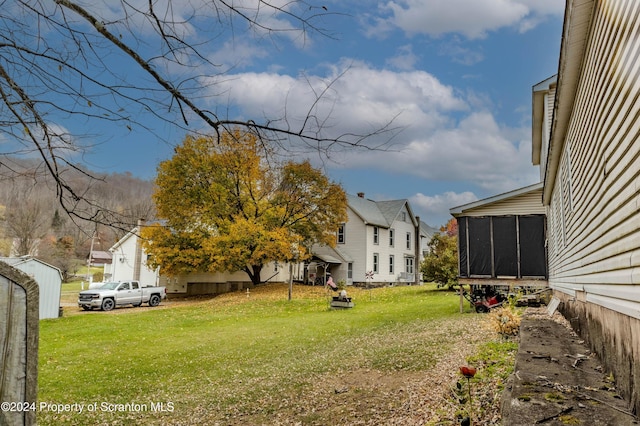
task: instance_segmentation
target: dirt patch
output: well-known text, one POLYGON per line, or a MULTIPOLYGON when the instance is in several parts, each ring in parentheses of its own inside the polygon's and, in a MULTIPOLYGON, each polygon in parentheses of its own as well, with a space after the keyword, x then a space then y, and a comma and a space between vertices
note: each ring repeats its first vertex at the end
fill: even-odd
MULTIPOLYGON (((483 315, 474 313, 451 320, 444 327, 450 336, 455 350, 445 351, 428 371, 414 371, 398 370, 384 371, 373 368, 359 368, 348 370, 338 364, 332 372, 321 376, 309 378, 307 386, 303 387, 297 395, 276 395, 282 403, 267 421, 263 413, 252 415, 237 413, 238 417, 229 418, 225 424, 232 425, 254 424, 285 425, 381 425, 458 425, 458 414, 463 408, 456 398, 456 384, 461 378, 459 367, 466 364, 466 358, 475 353, 478 345, 496 337, 491 331, 479 330, 471 335, 459 333, 455 331, 467 330, 483 319, 483 315)), ((487 406, 482 415, 474 418, 476 425, 490 425, 499 424, 500 414, 500 393, 498 383, 487 383, 484 389, 474 388, 474 397, 482 398, 487 406)), ((431 335, 441 332, 433 330, 431 335)), ((267 405, 273 404, 270 400, 267 405)))
POLYGON ((638 420, 629 410, 628 404, 617 394, 613 378, 603 370, 600 360, 573 331, 565 319, 557 312, 551 319, 544 308, 535 309, 529 308, 525 314, 520 327, 520 345, 515 364, 515 369, 509 385, 503 396, 503 423, 510 425, 609 425, 622 426, 639 424, 638 420))

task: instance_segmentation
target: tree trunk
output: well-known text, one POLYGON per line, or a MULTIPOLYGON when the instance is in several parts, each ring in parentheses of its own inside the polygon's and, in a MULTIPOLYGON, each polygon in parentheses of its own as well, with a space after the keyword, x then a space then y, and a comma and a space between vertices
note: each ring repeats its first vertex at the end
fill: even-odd
POLYGON ((263 267, 263 265, 251 265, 251 267, 245 267, 244 271, 247 273, 253 285, 253 286, 257 286, 262 283, 261 282, 261 271, 263 267))

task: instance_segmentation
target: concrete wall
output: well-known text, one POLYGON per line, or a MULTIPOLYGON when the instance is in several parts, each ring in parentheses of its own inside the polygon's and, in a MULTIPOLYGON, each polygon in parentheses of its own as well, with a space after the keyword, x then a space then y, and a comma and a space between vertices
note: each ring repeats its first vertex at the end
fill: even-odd
POLYGON ((640 332, 640 320, 592 303, 586 303, 584 293, 578 293, 575 298, 565 294, 557 294, 562 302, 559 308, 560 312, 569 320, 573 328, 589 345, 591 349, 598 354, 605 365, 605 371, 613 373, 617 392, 627 401, 631 401, 631 410, 635 413, 640 413, 640 332))

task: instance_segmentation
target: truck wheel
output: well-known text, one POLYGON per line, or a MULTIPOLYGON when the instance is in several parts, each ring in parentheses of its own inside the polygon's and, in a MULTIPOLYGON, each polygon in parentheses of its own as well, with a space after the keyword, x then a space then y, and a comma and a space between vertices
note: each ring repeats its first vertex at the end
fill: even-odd
POLYGON ((102 303, 101 308, 104 311, 109 311, 113 309, 115 307, 115 303, 113 299, 107 298, 109 299, 104 299, 102 303))
POLYGON ((155 294, 154 294, 150 296, 149 303, 148 301, 149 306, 154 307, 159 305, 161 300, 159 295, 155 294))

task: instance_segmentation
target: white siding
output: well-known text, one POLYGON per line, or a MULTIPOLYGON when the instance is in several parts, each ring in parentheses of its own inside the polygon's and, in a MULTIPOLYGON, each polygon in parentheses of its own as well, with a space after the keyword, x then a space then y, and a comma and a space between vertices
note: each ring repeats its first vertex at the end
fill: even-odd
POLYGON ((640 2, 629 0, 597 2, 590 39, 562 152, 554 154, 561 156, 549 205, 549 246, 550 286, 574 295, 575 290, 585 291, 587 301, 640 318, 640 162, 640 60, 640 2))
MULTIPOLYGON (((147 265, 148 255, 142 250, 139 272, 139 280, 144 285, 156 285, 167 286, 167 293, 187 293, 188 283, 216 283, 239 282, 250 282, 249 275, 241 271, 231 273, 224 272, 214 273, 200 273, 186 274, 173 277, 162 276, 157 270, 150 269, 147 265)), ((115 281, 135 280, 137 235, 132 231, 109 250, 113 253, 113 260, 110 280, 115 281)), ((261 275, 262 281, 271 278, 269 282, 289 282, 289 264, 280 264, 277 272, 274 262, 264 266, 261 275)))
POLYGON ((4 258, 2 260, 34 279, 38 285, 39 291, 39 319, 59 318, 59 313, 62 279, 60 270, 52 266, 33 258, 28 259, 16 258, 4 258))
MULTIPOLYGON (((347 208, 348 220, 345 226, 345 244, 337 246, 353 259, 353 282, 365 282, 365 273, 373 269, 373 261, 372 254, 367 257, 368 238, 367 231, 371 231, 371 241, 373 237, 373 231, 366 228, 368 228, 360 218, 351 208, 347 208)), ((380 243, 383 244, 386 237, 388 243, 388 230, 384 230, 387 231, 382 233, 380 243)))
MULTIPOLYGON (((112 255, 112 266, 111 271, 112 275, 109 280, 114 281, 126 281, 134 279, 135 259, 136 244, 137 236, 133 233, 131 233, 121 240, 119 245, 111 249, 112 255)), ((155 281, 155 277, 152 283, 143 282, 143 284, 151 284, 155 281)))
MULTIPOLYGON (((390 227, 379 227, 379 243, 374 245, 374 226, 365 224, 361 218, 349 207, 348 212, 348 220, 345 226, 345 244, 339 244, 338 247, 350 256, 353 261, 353 282, 360 283, 366 283, 366 272, 374 270, 373 263, 374 253, 378 253, 378 272, 374 275, 373 282, 378 283, 396 283, 405 269, 405 257, 415 257, 416 241, 414 219, 406 206, 400 210, 398 215, 390 227), (390 246, 389 237, 390 228, 394 230, 394 245, 390 246), (390 274, 389 269, 390 258, 393 254, 394 260, 394 272, 390 274), (406 249, 406 236, 409 232, 411 236, 411 247, 406 249)), ((419 260, 414 259, 414 274, 419 267, 419 260)))
POLYGON ((473 217, 489 216, 512 215, 545 214, 546 210, 542 203, 542 188, 517 196, 512 197, 486 205, 464 210, 461 215, 473 217))

